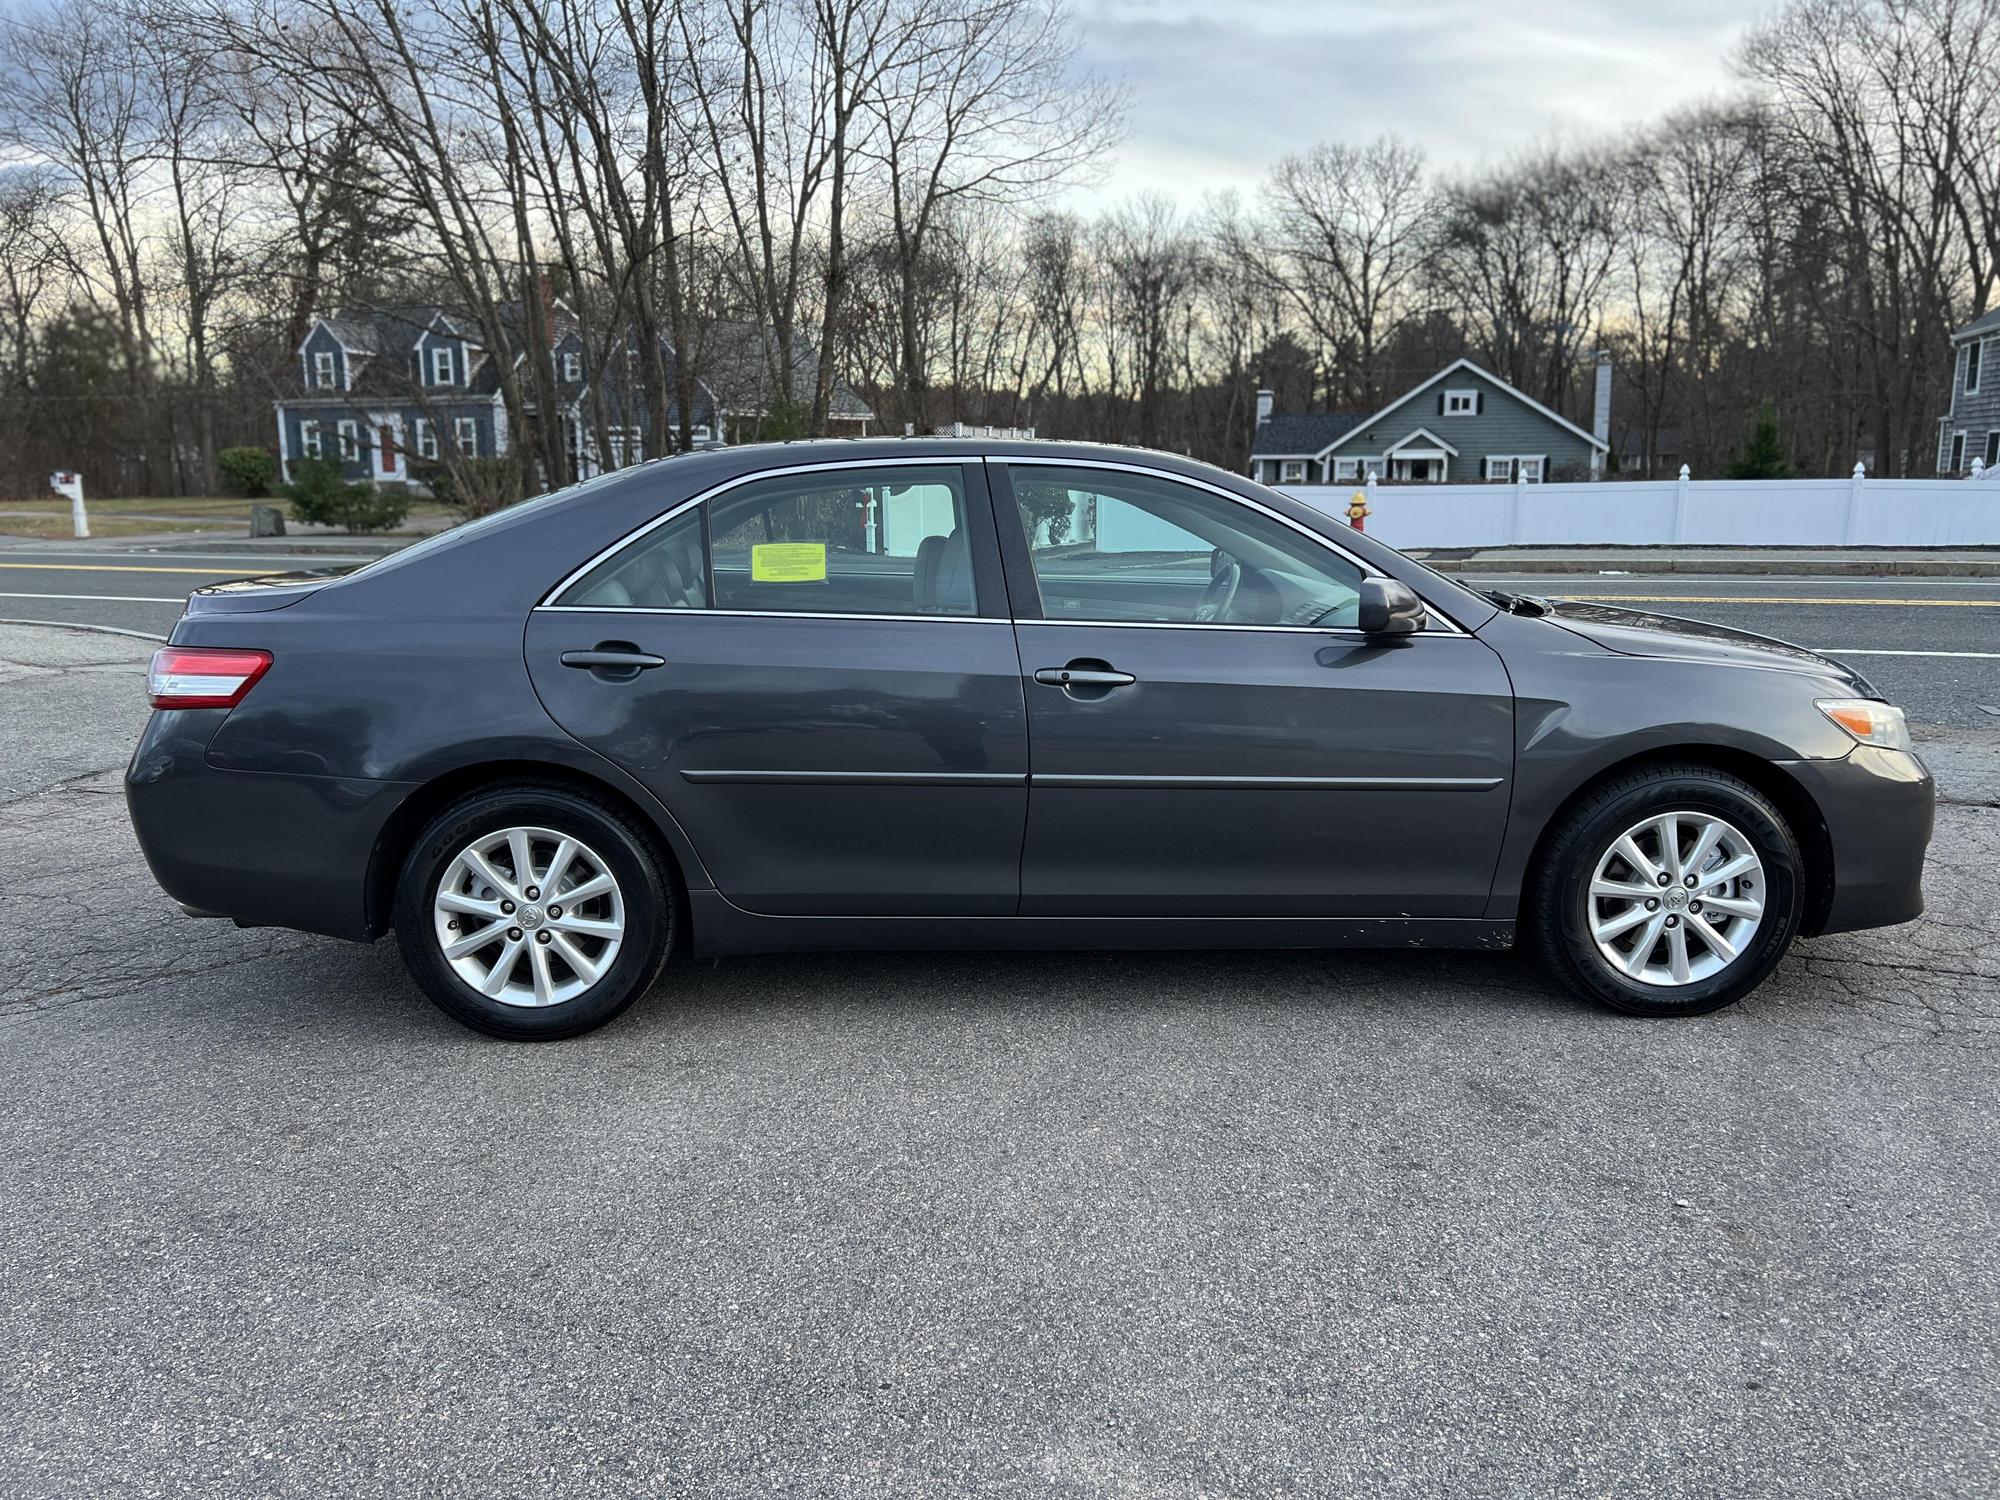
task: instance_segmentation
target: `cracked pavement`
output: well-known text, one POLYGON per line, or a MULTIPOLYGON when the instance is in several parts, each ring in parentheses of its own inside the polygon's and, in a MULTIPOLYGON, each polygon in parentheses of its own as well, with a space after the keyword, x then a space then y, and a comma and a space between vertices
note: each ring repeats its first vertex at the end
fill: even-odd
POLYGON ((0 1488, 8 1496, 912 1496, 1990 1496, 2000 1487, 1995 1196, 2000 927, 1988 895, 2000 860, 2000 736, 1965 729, 1926 743, 1945 788, 1922 922, 1803 943, 1750 1002, 1694 1022, 1638 1022, 1570 1001, 1517 956, 1448 954, 904 955, 687 964, 614 1027, 559 1047, 509 1047, 458 1029, 421 1001, 387 943, 368 947, 184 919, 152 884, 126 826, 117 772, 141 722, 143 642, 0 630, 3 921, 13 955, 0 994, 0 1488))

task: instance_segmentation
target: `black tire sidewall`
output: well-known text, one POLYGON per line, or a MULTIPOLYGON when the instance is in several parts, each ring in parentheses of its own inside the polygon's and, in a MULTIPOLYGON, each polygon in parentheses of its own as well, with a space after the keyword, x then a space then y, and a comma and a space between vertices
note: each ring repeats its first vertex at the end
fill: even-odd
POLYGON ((486 1034, 518 1040, 556 1040, 600 1027, 634 1002, 657 976, 673 937, 677 915, 675 895, 648 840, 612 809, 561 788, 497 788, 468 797, 443 810, 423 831, 404 860, 396 894, 395 927, 406 966, 430 999, 455 1019, 486 1034), (461 850, 482 834, 514 826, 539 826, 577 837, 603 858, 618 882, 624 902, 627 931, 609 972, 577 999, 544 1008, 512 1007, 480 994, 461 979, 438 946, 433 926, 433 901, 445 869, 461 850))
POLYGON ((1605 1004, 1631 1014, 1661 1016, 1702 1014, 1730 1005, 1757 987, 1782 959, 1799 927, 1802 902, 1801 858, 1797 842, 1777 809, 1754 788, 1733 778, 1715 775, 1660 778, 1582 808, 1561 839, 1551 901, 1544 904, 1543 920, 1557 929, 1543 934, 1546 951, 1567 980, 1605 1004), (1590 929, 1588 888, 1598 861, 1616 838, 1648 817, 1670 812, 1706 814, 1727 820, 1751 841, 1764 865, 1765 918, 1749 951, 1713 977, 1671 990, 1614 975, 1599 953, 1590 929))

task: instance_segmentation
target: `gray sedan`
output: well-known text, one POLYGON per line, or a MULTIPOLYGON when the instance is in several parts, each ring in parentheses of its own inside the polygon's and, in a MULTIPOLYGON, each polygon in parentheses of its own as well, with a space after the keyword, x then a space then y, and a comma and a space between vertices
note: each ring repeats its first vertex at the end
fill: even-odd
POLYGON ((156 878, 188 911, 369 941, 393 929, 417 983, 457 1020, 502 1037, 551 1040, 601 1025, 640 997, 677 955, 913 947, 1504 947, 1527 940, 1574 990, 1635 1015, 1694 1015, 1734 1002, 1764 979, 1796 936, 1898 923, 1918 916, 1934 789, 1899 712, 1847 667, 1778 642, 1666 617, 1472 590, 1249 480, 1166 455, 1080 445, 887 440, 724 449, 630 468, 504 511, 344 576, 288 575, 199 590, 151 671, 154 713, 127 774, 131 816, 156 878))

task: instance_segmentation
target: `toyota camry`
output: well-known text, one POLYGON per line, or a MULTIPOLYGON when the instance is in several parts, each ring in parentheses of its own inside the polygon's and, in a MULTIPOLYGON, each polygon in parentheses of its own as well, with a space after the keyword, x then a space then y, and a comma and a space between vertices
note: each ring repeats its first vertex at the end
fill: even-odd
POLYGON ((1899 711, 1847 666, 1783 643, 1680 619, 1468 588, 1292 499, 1211 467, 1140 450, 1035 442, 877 440, 741 447, 620 470, 467 524, 348 574, 267 577, 199 590, 149 672, 153 715, 127 771, 130 814, 155 878, 188 912, 366 941, 393 932, 417 985, 461 1023, 507 1038, 558 1039, 604 1024, 689 956, 894 948, 1533 947, 1575 992, 1639 1016, 1699 1015, 1749 994, 1798 938, 1916 918, 1934 791, 1899 711))

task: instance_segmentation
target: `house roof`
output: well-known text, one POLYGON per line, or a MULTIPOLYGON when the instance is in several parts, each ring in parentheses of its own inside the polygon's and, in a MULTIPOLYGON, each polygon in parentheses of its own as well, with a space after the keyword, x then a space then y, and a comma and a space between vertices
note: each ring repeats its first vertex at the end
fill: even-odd
POLYGON ((1257 428, 1251 452, 1252 457, 1316 458, 1362 420, 1364 414, 1352 412, 1272 415, 1257 428))
POLYGON ((2000 307, 1995 307, 1953 333, 1952 338, 1954 342, 1978 335, 2000 332, 2000 307))
POLYGON ((1354 431, 1373 427, 1402 407, 1451 376, 1462 371, 1476 376, 1495 386, 1532 410, 1599 450, 1608 450, 1608 444, 1574 424, 1468 359, 1461 357, 1377 412, 1357 423, 1328 446, 1339 447, 1354 431))
MULTIPOLYGON (((770 329, 752 320, 719 319, 706 330, 699 342, 701 371, 722 409, 732 412, 765 411, 771 406, 772 366, 777 362, 770 329)), ((819 369, 817 349, 802 329, 794 339, 790 401, 809 409, 815 395, 819 369)), ((835 375, 829 410, 832 417, 849 420, 875 420, 875 413, 844 380, 835 375)))
POLYGON ((1420 440, 1454 458, 1459 456, 1459 450, 1438 436, 1427 428, 1419 426, 1401 439, 1385 448, 1385 454, 1394 454, 1416 445, 1420 440))

